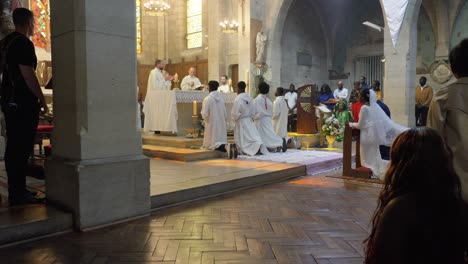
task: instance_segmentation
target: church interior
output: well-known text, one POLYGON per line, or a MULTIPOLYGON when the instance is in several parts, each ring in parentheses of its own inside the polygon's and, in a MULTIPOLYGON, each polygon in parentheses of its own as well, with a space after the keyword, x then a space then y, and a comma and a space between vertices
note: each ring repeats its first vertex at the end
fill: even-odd
POLYGON ((352 91, 380 82, 378 100, 387 106, 395 123, 410 128, 421 125, 415 113, 416 89, 422 76, 435 93, 458 80, 450 69, 449 54, 468 34, 468 0, 397 0, 406 4, 396 27, 388 9, 388 0, 110 0, 95 1, 74 0, 1 0, 0 35, 2 39, 14 30, 12 15, 13 9, 23 7, 32 10, 35 19, 33 42, 37 58, 36 75, 50 110, 40 117, 27 173, 27 189, 46 199, 46 203, 13 207, 8 206, 8 185, 4 154, 7 142, 3 116, 0 146, 0 263, 362 263, 365 256, 363 242, 369 235, 371 222, 384 181, 366 167, 359 132, 344 124, 336 125, 341 137, 326 130, 343 100, 351 112, 352 91), (245 93, 254 99, 260 96, 259 84, 265 82, 271 86, 265 97, 275 102, 277 88, 282 87, 287 93, 294 84, 297 110, 289 109, 286 143, 287 151, 260 155, 239 155, 203 148, 208 126, 202 114, 211 79, 226 85, 227 91, 221 93, 227 114, 226 146, 236 144, 236 123, 231 115, 236 101, 239 82, 246 82, 245 93), (344 98, 320 99, 327 84, 332 92, 341 91, 340 84, 349 92, 344 98), (165 88, 154 85, 153 73, 160 70, 165 88), (201 85, 185 86, 193 70, 201 85))

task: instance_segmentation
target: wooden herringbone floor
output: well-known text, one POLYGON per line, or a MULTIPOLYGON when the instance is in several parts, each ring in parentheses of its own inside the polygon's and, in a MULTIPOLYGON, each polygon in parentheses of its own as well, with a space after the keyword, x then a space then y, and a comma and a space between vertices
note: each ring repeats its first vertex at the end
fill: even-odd
POLYGON ((148 218, 96 231, 79 234, 72 234, 51 238, 21 246, 0 250, 1 263, 143 263, 240 263, 244 264, 257 263, 362 263, 362 241, 367 234, 369 220, 376 204, 376 197, 379 190, 376 185, 366 184, 349 184, 340 179, 324 177, 308 177, 286 183, 280 183, 236 193, 159 212, 148 218))

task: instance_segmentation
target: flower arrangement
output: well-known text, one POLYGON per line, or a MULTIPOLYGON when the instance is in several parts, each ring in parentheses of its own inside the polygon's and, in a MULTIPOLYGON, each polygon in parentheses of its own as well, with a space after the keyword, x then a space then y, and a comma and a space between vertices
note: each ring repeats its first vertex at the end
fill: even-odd
POLYGON ((342 132, 342 128, 340 127, 338 119, 337 119, 334 117, 329 117, 325 122, 325 123, 322 127, 322 133, 326 136, 337 136, 342 132))

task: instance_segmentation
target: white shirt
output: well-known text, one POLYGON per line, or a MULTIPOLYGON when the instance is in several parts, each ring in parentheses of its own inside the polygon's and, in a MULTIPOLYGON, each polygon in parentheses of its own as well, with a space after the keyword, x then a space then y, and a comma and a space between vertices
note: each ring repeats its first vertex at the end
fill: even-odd
POLYGON ((200 81, 197 77, 188 75, 184 77, 181 83, 181 89, 185 91, 193 90, 201 86, 202 85, 200 81), (194 82, 194 86, 193 87, 189 84, 190 82, 194 82))
POLYGON ((334 94, 333 94, 336 100, 337 99, 347 99, 348 97, 348 89, 346 88, 342 88, 341 91, 338 87, 334 92, 334 94))
POLYGON ((421 91, 422 91, 429 85, 425 84, 424 86, 421 86, 421 91))
POLYGON ((223 93, 231 93, 231 86, 230 88, 228 84, 223 84, 225 85, 220 85, 218 89, 218 91, 222 92, 223 93))
MULTIPOLYGON (((289 109, 293 109, 296 106, 297 102, 297 94, 296 92, 290 93, 292 92, 287 92, 284 97, 284 98, 287 102, 289 109)), ((294 111, 295 112, 297 111, 297 107, 294 111)))

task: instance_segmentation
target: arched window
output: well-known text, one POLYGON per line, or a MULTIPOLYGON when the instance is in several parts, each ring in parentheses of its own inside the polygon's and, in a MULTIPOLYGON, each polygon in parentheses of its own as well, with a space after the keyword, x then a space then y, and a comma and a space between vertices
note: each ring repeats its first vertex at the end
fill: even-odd
POLYGON ((137 41, 136 46, 137 52, 139 55, 142 51, 142 37, 141 30, 142 32, 141 23, 141 0, 136 0, 136 39, 137 41))
POLYGON ((35 27, 34 31, 33 42, 36 47, 45 48, 43 49, 49 50, 50 46, 50 27, 49 4, 49 0, 35 0, 30 2, 31 9, 34 14, 35 20, 35 27))
POLYGON ((202 47, 202 0, 187 0, 187 49, 197 48, 202 47))

